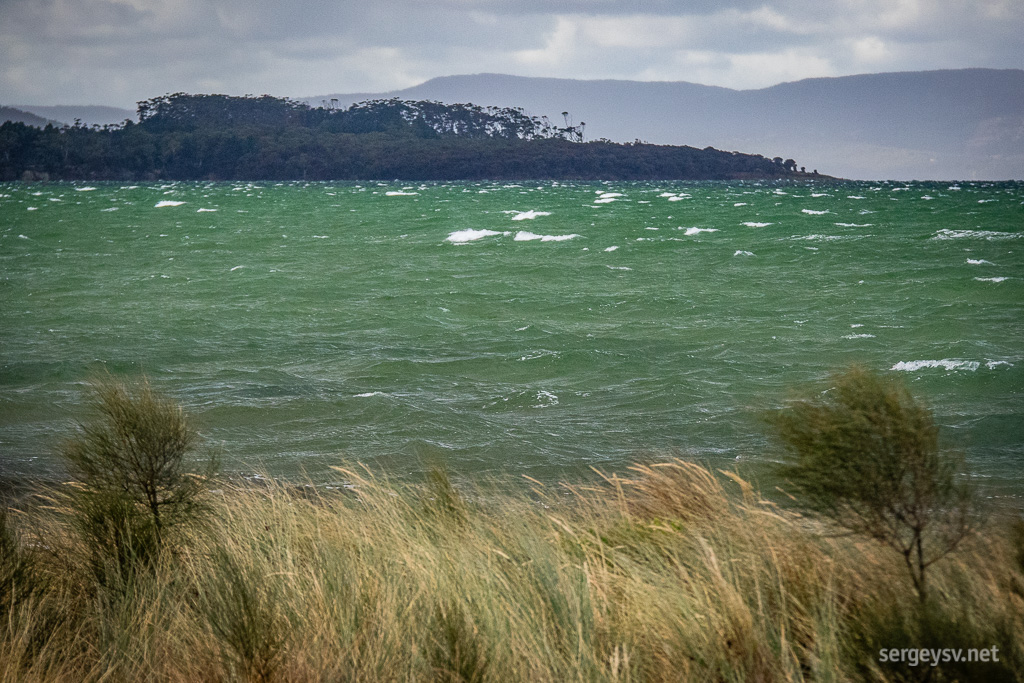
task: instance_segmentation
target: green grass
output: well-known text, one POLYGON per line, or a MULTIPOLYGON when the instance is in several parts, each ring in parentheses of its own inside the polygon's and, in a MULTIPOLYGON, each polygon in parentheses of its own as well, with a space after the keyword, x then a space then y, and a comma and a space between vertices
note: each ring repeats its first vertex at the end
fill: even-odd
POLYGON ((142 565, 118 559, 108 567, 135 567, 112 581, 94 563, 125 545, 97 543, 96 534, 82 533, 81 485, 41 488, 7 512, 0 543, 0 681, 241 680, 268 681, 656 681, 921 680, 927 667, 903 668, 877 661, 881 647, 999 647, 999 663, 937 667, 929 680, 1020 680, 1024 665, 1023 533, 995 519, 932 569, 928 606, 922 607, 898 555, 869 539, 829 536, 823 523, 767 501, 745 480, 679 460, 632 468, 595 484, 548 486, 533 482, 456 486, 438 469, 421 485, 397 484, 358 466, 339 468, 352 489, 323 490, 270 480, 264 487, 210 478, 203 486, 204 521, 178 527, 142 565))

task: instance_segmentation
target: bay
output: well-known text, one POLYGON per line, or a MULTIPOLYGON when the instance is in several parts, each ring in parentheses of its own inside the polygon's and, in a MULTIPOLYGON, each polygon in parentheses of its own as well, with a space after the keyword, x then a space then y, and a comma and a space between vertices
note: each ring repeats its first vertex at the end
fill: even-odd
POLYGON ((83 415, 83 390, 91 374, 147 375, 156 387, 183 402, 230 471, 331 478, 330 464, 357 460, 404 477, 439 459, 463 475, 520 474, 550 479, 682 453, 723 467, 775 457, 763 413, 853 362, 898 375, 934 408, 949 446, 964 450, 975 472, 1010 498, 1024 494, 1024 184, 1020 183, 307 183, 0 184, 0 468, 13 476, 55 473, 54 447, 83 415))

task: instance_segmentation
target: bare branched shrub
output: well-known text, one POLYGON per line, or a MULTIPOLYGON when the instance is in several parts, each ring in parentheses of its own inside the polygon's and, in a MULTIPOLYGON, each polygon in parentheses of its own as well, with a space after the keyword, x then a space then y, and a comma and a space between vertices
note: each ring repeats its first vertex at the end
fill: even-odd
POLYGON ((940 451, 938 439, 939 430, 929 409, 911 395, 902 384, 856 367, 833 377, 832 388, 815 398, 796 401, 771 418, 789 452, 779 471, 801 492, 799 503, 852 532, 868 536, 901 553, 920 601, 925 602, 927 594, 926 569, 957 548, 976 524, 976 494, 961 474, 965 464, 959 454, 940 451))

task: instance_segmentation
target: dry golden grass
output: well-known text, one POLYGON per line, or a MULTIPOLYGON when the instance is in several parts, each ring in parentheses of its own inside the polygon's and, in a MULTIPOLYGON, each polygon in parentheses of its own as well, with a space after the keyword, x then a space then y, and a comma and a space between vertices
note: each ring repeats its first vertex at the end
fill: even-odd
POLYGON ((8 515, 18 537, 4 546, 0 613, 0 681, 254 680, 259 681, 665 681, 918 680, 925 671, 879 664, 880 647, 999 647, 1000 665, 935 669, 930 680, 1019 680, 1024 667, 1024 576, 1011 538, 996 521, 935 567, 932 607, 922 612, 898 556, 871 541, 829 536, 822 525, 765 500, 741 478, 676 459, 607 476, 597 485, 455 487, 439 472, 421 486, 393 484, 360 467, 340 468, 352 489, 324 490, 271 481, 261 485, 209 481, 209 516, 168 538, 156 561, 101 584, 87 562, 92 552, 74 525, 73 487, 44 492, 8 515), (3 579, 18 561, 27 563, 29 579, 3 579))

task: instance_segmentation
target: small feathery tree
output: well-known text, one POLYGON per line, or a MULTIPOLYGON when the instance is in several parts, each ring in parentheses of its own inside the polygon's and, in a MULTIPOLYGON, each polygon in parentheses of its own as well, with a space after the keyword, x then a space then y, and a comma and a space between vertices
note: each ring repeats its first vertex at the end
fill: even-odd
MULTIPOLYGON (((92 528, 115 526, 122 527, 120 520, 132 527, 134 536, 151 536, 156 547, 160 547, 167 528, 191 520, 202 507, 201 500, 203 477, 193 474, 188 457, 196 447, 198 436, 180 404, 157 394, 146 379, 133 383, 124 383, 106 377, 92 381, 91 394, 92 419, 79 424, 77 435, 65 442, 60 451, 72 472, 85 487, 83 510, 94 523, 92 528)), ((203 466, 204 475, 212 475, 217 465, 211 457, 203 466)))
POLYGON ((930 411, 900 383, 856 366, 832 378, 832 388, 812 399, 797 400, 773 415, 771 419, 788 451, 778 471, 800 492, 799 504, 851 532, 868 536, 901 553, 921 603, 927 599, 926 571, 931 565, 956 549, 976 524, 977 495, 963 475, 964 463, 961 455, 939 449, 939 430, 930 411))

